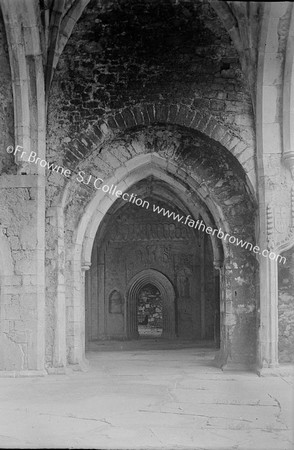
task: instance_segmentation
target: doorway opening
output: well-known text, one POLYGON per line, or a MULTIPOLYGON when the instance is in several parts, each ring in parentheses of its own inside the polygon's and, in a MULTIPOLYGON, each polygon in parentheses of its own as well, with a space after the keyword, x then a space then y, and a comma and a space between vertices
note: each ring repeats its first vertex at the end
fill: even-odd
POLYGON ((149 283, 142 287, 138 295, 137 306, 138 332, 139 338, 159 338, 162 336, 163 326, 163 302, 160 291, 153 284, 149 283))
MULTIPOLYGON (((92 348, 99 342, 105 345, 105 341, 137 341, 137 345, 141 344, 152 345, 152 339, 162 345, 168 341, 192 343, 217 348, 220 343, 220 306, 219 271, 214 265, 215 257, 211 238, 207 234, 157 214, 153 214, 130 203, 115 203, 98 230, 93 244, 90 270, 86 272, 85 286, 86 294, 86 335, 87 349, 92 348)), ((180 200, 173 194, 173 203, 177 201, 177 208, 169 202, 172 195, 167 185, 157 180, 146 178, 136 185, 136 192, 151 204, 155 204, 178 211, 180 215, 189 214, 180 200), (143 196, 148 187, 148 195, 143 196)), ((202 219, 200 211, 195 209, 194 215, 202 219)))

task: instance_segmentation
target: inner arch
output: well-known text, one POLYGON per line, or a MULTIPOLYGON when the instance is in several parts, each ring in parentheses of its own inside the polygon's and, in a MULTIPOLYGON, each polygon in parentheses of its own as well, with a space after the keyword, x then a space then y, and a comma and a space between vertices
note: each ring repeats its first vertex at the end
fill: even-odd
MULTIPOLYGON (((90 342, 108 339, 130 340, 138 338, 138 296, 142 288, 149 283, 153 285, 159 290, 163 303, 163 338, 170 339, 208 340, 213 343, 220 340, 214 333, 221 328, 215 325, 215 320, 219 320, 220 299, 218 293, 218 271, 214 268, 215 255, 210 236, 198 230, 190 228, 183 222, 185 217, 190 216, 208 223, 214 222, 208 210, 199 202, 190 203, 189 208, 167 183, 149 176, 132 186, 128 192, 136 192, 137 198, 141 198, 151 206, 147 209, 118 199, 109 209, 98 229, 93 244, 90 269, 86 274, 86 329, 88 348, 93 348, 90 342), (158 212, 162 208, 182 217, 181 221, 158 212), (156 213, 153 206, 159 207, 156 213)), ((216 259, 220 259, 220 251, 216 259)))
POLYGON ((162 338, 175 338, 176 334, 175 302, 176 297, 174 287, 168 278, 159 271, 152 269, 147 269, 138 273, 130 280, 126 298, 128 303, 128 338, 134 338, 138 337, 137 307, 138 295, 143 287, 149 284, 154 285, 159 291, 161 295, 163 304, 162 311, 163 309, 162 326, 162 338))
MULTIPOLYGON (((173 209, 174 202, 180 202, 181 206, 188 214, 190 209, 191 213, 198 214, 194 207, 195 200, 201 207, 201 213, 207 225, 215 226, 227 231, 227 223, 223 215, 223 211, 214 202, 205 186, 200 185, 198 181, 187 173, 180 173, 176 164, 170 160, 167 165, 166 160, 154 152, 153 154, 139 155, 129 162, 125 163, 125 167, 124 174, 115 175, 106 182, 110 186, 114 183, 120 191, 135 192, 142 197, 145 195, 140 191, 140 183, 147 179, 160 180, 165 186, 164 191, 169 191, 173 199, 171 209, 173 209), (187 209, 186 203, 190 203, 187 209), (193 191, 193 199, 191 194, 193 191)), ((77 251, 73 256, 78 262, 80 257, 80 250, 82 250, 82 265, 86 266, 90 265, 91 254, 95 237, 98 232, 98 228, 105 228, 106 221, 104 217, 107 214, 108 219, 122 204, 120 200, 114 202, 112 197, 104 194, 100 189, 89 203, 77 229, 75 238, 77 245, 77 251)), ((213 246, 214 258, 216 264, 219 268, 228 249, 219 240, 213 237, 211 241, 213 246)))

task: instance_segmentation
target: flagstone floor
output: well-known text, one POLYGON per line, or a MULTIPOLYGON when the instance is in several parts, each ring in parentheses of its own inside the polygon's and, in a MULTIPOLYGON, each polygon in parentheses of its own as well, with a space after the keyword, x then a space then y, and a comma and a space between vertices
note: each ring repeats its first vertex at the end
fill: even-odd
POLYGON ((166 348, 144 345, 122 346, 118 344, 111 349, 108 344, 104 346, 104 351, 92 351, 87 354, 90 364, 89 372, 76 372, 65 375, 50 375, 38 378, 0 378, 0 448, 86 448, 109 449, 153 449, 284 450, 293 449, 293 377, 261 377, 249 372, 223 372, 213 366, 214 349, 184 346, 166 348))

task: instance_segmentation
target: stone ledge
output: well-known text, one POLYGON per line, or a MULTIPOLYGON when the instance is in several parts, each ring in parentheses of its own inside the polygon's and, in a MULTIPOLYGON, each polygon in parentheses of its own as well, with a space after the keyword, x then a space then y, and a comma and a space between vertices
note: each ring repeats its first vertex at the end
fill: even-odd
POLYGON ((4 175, 0 176, 0 189, 17 188, 25 188, 38 187, 38 185, 39 175, 4 175))
POLYGON ((288 365, 282 365, 277 367, 259 368, 256 371, 259 377, 274 377, 293 376, 294 374, 294 367, 293 363, 288 365))
POLYGON ((224 372, 253 372, 254 374, 254 367, 249 365, 245 363, 240 363, 228 362, 221 367, 221 370, 224 372))
POLYGON ((34 377, 42 377, 47 375, 47 374, 46 370, 22 370, 20 371, 0 371, 0 378, 15 378, 34 377))
POLYGON ((219 368, 224 372, 249 372, 253 373, 256 372, 255 367, 254 365, 249 363, 243 362, 235 362, 231 360, 232 359, 226 357, 220 349, 219 351, 215 356, 214 361, 213 361, 215 366, 219 368))
POLYGON ((0 370, 0 378, 15 378, 38 377, 42 377, 50 375, 67 375, 71 374, 75 372, 87 372, 90 366, 88 360, 84 359, 83 361, 77 364, 71 364, 68 366, 47 368, 46 370, 28 370, 12 371, 0 370))
POLYGON ((77 364, 71 364, 67 366, 57 367, 50 367, 46 369, 48 375, 66 375, 71 374, 74 372, 86 372, 89 370, 90 364, 89 366, 89 361, 85 359, 77 364))

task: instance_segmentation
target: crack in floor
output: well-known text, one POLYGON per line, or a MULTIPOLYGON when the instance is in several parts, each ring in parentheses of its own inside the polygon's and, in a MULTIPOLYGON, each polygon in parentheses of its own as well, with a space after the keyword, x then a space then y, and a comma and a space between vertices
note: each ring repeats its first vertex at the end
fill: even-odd
POLYGON ((140 412, 147 413, 164 414, 179 415, 183 416, 202 417, 210 419, 217 419, 232 420, 244 422, 253 423, 253 421, 246 419, 229 418, 217 416, 211 416, 198 414, 188 413, 173 412, 163 411, 159 411, 143 410, 141 409, 137 411, 140 412))
POLYGON ((268 395, 276 404, 275 406, 279 408, 279 410, 277 414, 276 413, 274 414, 276 418, 277 422, 281 423, 282 425, 288 429, 288 428, 287 424, 283 421, 281 416, 282 414, 282 409, 281 404, 277 398, 272 395, 268 393, 268 395))
POLYGON ((161 445, 165 445, 164 444, 162 441, 156 434, 152 429, 153 428, 149 428, 149 429, 155 438, 159 441, 161 445))
POLYGON ((57 417, 67 419, 67 418, 72 419, 90 421, 94 421, 99 422, 105 424, 109 424, 107 425, 113 426, 110 422, 103 418, 103 419, 90 418, 84 417, 79 417, 71 414, 65 415, 60 415, 49 413, 36 413, 37 415, 48 416, 57 417))

